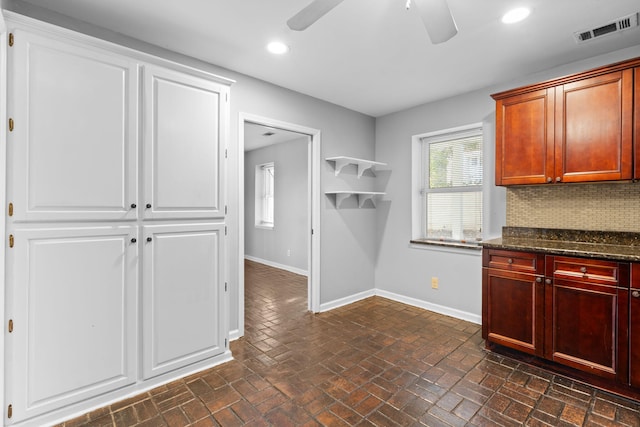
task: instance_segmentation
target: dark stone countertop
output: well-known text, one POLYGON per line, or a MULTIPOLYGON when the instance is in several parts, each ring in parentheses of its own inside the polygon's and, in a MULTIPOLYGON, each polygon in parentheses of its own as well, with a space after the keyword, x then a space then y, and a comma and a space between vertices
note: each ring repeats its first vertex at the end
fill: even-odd
POLYGON ((542 252, 547 254, 567 256, 575 256, 604 259, 617 261, 640 262, 640 233, 622 232, 547 229, 512 227, 503 227, 502 237, 481 242, 482 246, 486 248, 542 252))

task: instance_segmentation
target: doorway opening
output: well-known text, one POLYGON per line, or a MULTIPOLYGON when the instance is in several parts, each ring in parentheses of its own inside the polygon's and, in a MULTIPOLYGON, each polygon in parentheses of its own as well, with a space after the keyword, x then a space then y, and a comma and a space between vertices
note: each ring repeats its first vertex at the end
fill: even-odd
MULTIPOLYGON (((239 236, 238 277, 239 281, 238 310, 238 329, 240 337, 244 334, 245 298, 245 258, 307 276, 307 310, 314 312, 319 311, 320 289, 320 243, 319 239, 320 173, 320 130, 255 115, 241 113, 239 123, 239 203, 239 236), (266 153, 277 151, 286 158, 294 156, 293 150, 298 152, 296 162, 305 164, 287 168, 290 175, 293 170, 306 174, 306 188, 280 194, 280 201, 287 201, 287 197, 296 195, 295 207, 285 208, 286 214, 279 219, 277 212, 272 223, 262 222, 263 203, 257 195, 255 175, 262 170, 278 175, 278 162, 274 162, 272 170, 266 153), (300 217, 305 217, 297 228, 285 227, 300 217), (279 150, 261 149, 272 144, 282 145, 279 150), (274 230, 284 231, 276 240, 274 230), (251 160, 248 164, 251 171, 245 170, 245 160, 251 160), (284 221, 278 230, 278 221, 284 221), (274 135, 263 136, 270 133, 274 135)), ((277 188, 274 196, 278 200, 277 188)), ((288 179, 296 179, 294 174, 288 179)), ((263 185, 258 179, 257 185, 263 185)))

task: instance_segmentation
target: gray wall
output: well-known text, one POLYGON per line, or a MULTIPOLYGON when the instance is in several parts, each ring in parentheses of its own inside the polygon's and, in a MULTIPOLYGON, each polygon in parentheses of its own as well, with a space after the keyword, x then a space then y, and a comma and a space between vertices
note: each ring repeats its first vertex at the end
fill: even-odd
POLYGON ((505 190, 494 186, 494 166, 495 102, 489 97, 492 93, 581 71, 634 57, 640 56, 640 45, 616 52, 567 65, 492 87, 424 105, 378 118, 376 122, 376 158, 389 163, 390 174, 386 182, 386 202, 378 208, 377 225, 378 250, 375 271, 376 289, 401 296, 423 306, 435 305, 447 312, 479 322, 481 314, 481 260, 476 252, 449 252, 436 249, 421 249, 408 245, 411 234, 411 136, 418 134, 479 122, 485 123, 485 183, 489 184, 489 193, 485 199, 489 223, 485 238, 498 236, 505 221, 505 190), (431 277, 439 277, 439 290, 431 289, 431 277))
POLYGON ((254 258, 288 267, 293 271, 301 273, 308 271, 308 202, 308 159, 309 137, 303 137, 292 141, 280 143, 254 150, 245 152, 245 255, 254 258), (269 229, 255 227, 255 166, 273 161, 275 168, 274 229, 269 229))

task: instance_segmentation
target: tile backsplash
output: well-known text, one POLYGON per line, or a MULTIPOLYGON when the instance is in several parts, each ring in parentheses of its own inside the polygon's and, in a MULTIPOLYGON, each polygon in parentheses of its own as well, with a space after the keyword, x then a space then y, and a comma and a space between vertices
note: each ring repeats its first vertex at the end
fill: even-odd
POLYGON ((640 232, 640 183, 599 183, 595 184, 575 184, 507 187, 506 225, 513 227, 555 228, 564 229, 640 232))

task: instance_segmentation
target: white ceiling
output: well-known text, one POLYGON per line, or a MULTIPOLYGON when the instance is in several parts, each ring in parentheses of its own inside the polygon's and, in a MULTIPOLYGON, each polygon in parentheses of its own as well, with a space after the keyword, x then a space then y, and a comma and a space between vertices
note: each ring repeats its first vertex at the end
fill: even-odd
POLYGON ((521 76, 634 45, 640 44, 640 29, 635 29, 603 37, 579 46, 572 37, 574 32, 600 26, 616 18, 640 11, 640 1, 633 0, 448 0, 460 32, 452 39, 442 44, 432 45, 416 10, 405 10, 406 0, 346 0, 304 32, 287 30, 286 20, 308 4, 309 0, 25 0, 30 3, 178 52, 376 117, 424 103, 481 88, 514 80, 521 76), (501 15, 510 8, 521 5, 532 7, 532 15, 522 23, 508 26, 500 22, 501 15), (266 52, 264 46, 274 38, 284 40, 291 48, 289 55, 277 57, 266 52))

